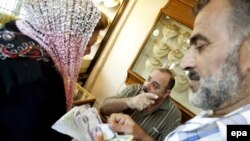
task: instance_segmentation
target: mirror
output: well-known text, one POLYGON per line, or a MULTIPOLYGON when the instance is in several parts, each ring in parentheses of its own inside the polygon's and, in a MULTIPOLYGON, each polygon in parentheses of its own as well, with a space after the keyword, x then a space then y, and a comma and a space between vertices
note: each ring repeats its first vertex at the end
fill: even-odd
POLYGON ((101 12, 102 12, 107 16, 109 23, 108 27, 105 29, 100 31, 100 33, 97 40, 93 46, 91 48, 91 53, 88 55, 84 56, 84 58, 81 65, 79 77, 79 81, 83 83, 82 85, 84 84, 95 65, 98 59, 107 43, 112 33, 122 14, 125 9, 126 5, 127 5, 129 0, 93 0, 96 4, 101 12))

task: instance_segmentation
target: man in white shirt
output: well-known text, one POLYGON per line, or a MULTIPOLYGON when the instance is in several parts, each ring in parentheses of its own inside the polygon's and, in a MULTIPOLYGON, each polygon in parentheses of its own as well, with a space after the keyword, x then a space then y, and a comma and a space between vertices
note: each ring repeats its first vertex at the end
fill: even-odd
MULTIPOLYGON (((209 140, 227 140, 227 125, 235 125, 239 124, 244 125, 249 125, 250 109, 250 23, 250 1, 246 0, 198 0, 194 10, 197 15, 195 20, 194 27, 190 40, 190 44, 191 46, 183 58, 181 64, 182 69, 187 72, 190 86, 193 92, 189 97, 190 103, 207 111, 207 112, 202 113, 179 127, 165 138, 165 140, 177 141, 186 140, 198 140, 202 141, 209 140), (211 114, 213 117, 208 118, 211 114)), ((110 127, 116 131, 134 135, 135 140, 151 141, 153 139, 148 135, 133 122, 129 116, 121 114, 112 114, 109 120, 110 127)))

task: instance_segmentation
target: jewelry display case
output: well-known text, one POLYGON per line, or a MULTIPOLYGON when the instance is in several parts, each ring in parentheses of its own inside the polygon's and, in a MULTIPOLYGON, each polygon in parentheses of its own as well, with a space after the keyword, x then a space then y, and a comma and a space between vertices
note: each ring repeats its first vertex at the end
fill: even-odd
POLYGON ((180 61, 189 47, 189 38, 193 27, 194 17, 192 12, 192 8, 196 0, 169 0, 166 6, 161 9, 152 28, 142 46, 134 61, 128 71, 127 79, 125 84, 138 83, 142 84, 144 81, 153 70, 162 67, 171 69, 175 75, 176 82, 171 94, 171 97, 176 103, 181 110, 183 115, 183 122, 189 119, 199 113, 200 109, 194 107, 188 103, 187 97, 189 93, 191 93, 186 76, 179 66, 180 61))

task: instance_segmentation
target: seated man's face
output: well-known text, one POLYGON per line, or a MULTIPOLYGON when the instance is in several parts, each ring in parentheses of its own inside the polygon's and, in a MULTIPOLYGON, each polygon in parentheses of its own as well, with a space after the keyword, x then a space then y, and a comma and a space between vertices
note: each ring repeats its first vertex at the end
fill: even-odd
POLYGON ((143 91, 146 92, 152 93, 158 95, 159 97, 158 99, 162 98, 160 97, 164 97, 168 96, 166 94, 166 88, 170 79, 171 75, 165 72, 162 72, 158 70, 154 70, 149 76, 147 80, 144 82, 143 87, 143 91))
POLYGON ((194 25, 194 29, 191 36, 190 43, 191 47, 186 53, 182 60, 181 65, 182 69, 189 71, 188 75, 191 89, 193 90, 193 93, 189 95, 189 99, 192 104, 205 110, 210 109, 214 110, 230 97, 235 94, 239 86, 241 79, 240 73, 238 71, 238 67, 239 67, 237 63, 239 59, 232 54, 238 53, 237 46, 231 38, 230 40, 228 27, 224 23, 228 23, 227 18, 228 16, 227 11, 230 6, 226 7, 225 5, 228 4, 226 0, 217 1, 213 0, 207 5, 203 8, 197 16, 194 25))
POLYGON ((94 45, 98 38, 99 34, 100 31, 95 31, 91 34, 93 35, 91 36, 87 45, 84 52, 84 55, 86 55, 90 54, 91 50, 91 47, 94 45))

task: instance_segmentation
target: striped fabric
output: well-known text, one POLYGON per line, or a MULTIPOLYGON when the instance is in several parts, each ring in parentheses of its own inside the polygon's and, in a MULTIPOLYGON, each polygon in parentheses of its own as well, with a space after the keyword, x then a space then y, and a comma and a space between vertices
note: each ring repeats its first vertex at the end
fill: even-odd
POLYGON ((180 126, 166 137, 165 141, 226 141, 227 139, 227 125, 249 125, 250 123, 250 104, 247 105, 231 113, 220 118, 207 118, 206 116, 212 115, 205 112, 188 121, 183 125, 180 126))
MULTIPOLYGON (((159 141, 163 141, 167 134, 174 130, 179 124, 180 126, 181 118, 181 114, 180 110, 176 107, 171 98, 167 98, 165 103, 163 103, 159 109, 150 113, 147 113, 143 111, 133 110, 128 110, 123 113, 130 114, 134 121, 143 128, 145 132, 149 134, 150 136, 159 141)), ((136 95, 140 93, 141 89, 141 85, 137 84, 133 84, 128 86, 124 89, 117 95, 120 97, 131 97, 136 95)))

